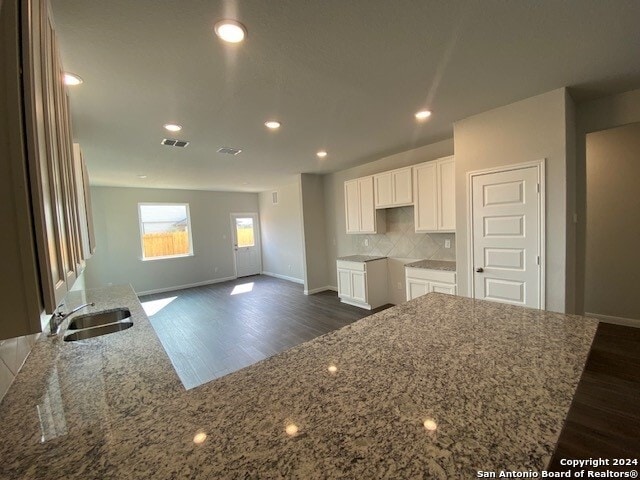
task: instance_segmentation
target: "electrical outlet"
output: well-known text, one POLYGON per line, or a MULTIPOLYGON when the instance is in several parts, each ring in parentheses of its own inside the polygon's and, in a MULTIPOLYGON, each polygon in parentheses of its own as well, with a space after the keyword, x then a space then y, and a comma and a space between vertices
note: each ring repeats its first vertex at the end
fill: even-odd
POLYGON ((397 282, 397 288, 398 290, 402 290, 402 284, 401 282, 397 282))
POLYGON ((369 246, 369 239, 367 238, 365 238, 363 244, 364 242, 364 246, 369 246))
POLYGON ((291 264, 288 264, 288 270, 290 271, 292 268, 291 264))
POLYGON ((217 273, 219 269, 220 268, 216 267, 214 269, 214 273, 217 273))
POLYGON ((445 241, 444 248, 448 248, 447 249, 451 248, 451 243, 450 239, 446 239, 445 241))

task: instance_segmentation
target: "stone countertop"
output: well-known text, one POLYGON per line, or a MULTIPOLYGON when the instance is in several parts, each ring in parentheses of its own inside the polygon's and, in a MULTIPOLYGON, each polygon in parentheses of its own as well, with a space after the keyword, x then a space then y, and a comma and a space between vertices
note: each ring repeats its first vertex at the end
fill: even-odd
POLYGON ((378 260, 386 259, 388 257, 381 256, 359 255, 350 255, 348 256, 338 257, 337 260, 342 261, 348 261, 361 263, 378 260))
POLYGON ((422 260, 415 262, 406 264, 405 267, 427 269, 436 270, 451 271, 456 272, 456 261, 422 260))
POLYGON ((591 319, 433 293, 379 313, 192 390, 185 391, 134 294, 128 286, 79 293, 77 301, 97 301, 94 310, 128 305, 134 316, 134 326, 126 331, 71 344, 47 337, 38 343, 0 406, 0 479, 76 479, 345 478, 410 478, 475 479, 477 470, 495 471, 503 468, 542 469, 550 458, 579 379, 598 322, 591 319))

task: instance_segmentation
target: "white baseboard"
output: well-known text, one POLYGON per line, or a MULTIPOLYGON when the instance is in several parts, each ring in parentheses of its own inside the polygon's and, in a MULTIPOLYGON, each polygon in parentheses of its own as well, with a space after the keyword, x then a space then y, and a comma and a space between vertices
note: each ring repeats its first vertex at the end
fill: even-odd
POLYGON ((332 286, 327 285, 327 286, 317 288, 309 290, 304 289, 304 294, 307 295, 311 295, 325 291, 337 291, 337 288, 332 286))
POLYGON ((593 313, 585 312, 585 316, 589 317, 593 317, 603 322, 632 327, 640 328, 640 319, 633 319, 629 318, 606 315, 593 313))
POLYGON ((227 282, 227 281, 236 280, 236 276, 232 277, 227 277, 216 279, 199 282, 191 284, 175 286, 158 289, 156 289, 140 292, 135 292, 139 296, 167 292, 191 288, 213 284, 227 282))
POLYGON ((304 284, 304 281, 301 279, 271 272, 263 271, 262 274, 265 275, 273 277, 292 282, 300 284, 304 284))

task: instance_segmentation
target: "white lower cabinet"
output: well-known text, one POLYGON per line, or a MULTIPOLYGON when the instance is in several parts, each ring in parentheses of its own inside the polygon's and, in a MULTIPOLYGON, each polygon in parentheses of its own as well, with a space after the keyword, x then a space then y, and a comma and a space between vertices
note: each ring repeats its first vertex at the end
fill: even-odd
POLYGON ((457 295, 456 278, 456 273, 450 271, 423 269, 425 268, 414 268, 408 267, 405 269, 406 277, 406 292, 408 301, 431 292, 457 295))
POLYGON ((387 303, 387 258, 363 262, 340 260, 337 261, 338 295, 341 300, 341 302, 367 309, 374 309, 387 303))

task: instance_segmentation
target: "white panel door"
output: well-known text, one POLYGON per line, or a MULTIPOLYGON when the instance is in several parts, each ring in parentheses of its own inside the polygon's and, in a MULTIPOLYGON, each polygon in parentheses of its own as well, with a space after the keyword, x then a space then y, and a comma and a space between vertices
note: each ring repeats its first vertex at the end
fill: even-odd
POLYGON ((236 268, 236 277, 242 277, 261 273, 261 253, 260 238, 257 214, 232 214, 232 227, 236 268))
POLYGON ((539 188, 539 170, 537 166, 472 176, 472 196, 473 288, 474 298, 490 300, 537 308, 541 308, 541 271, 539 260, 541 241, 541 208, 539 188))
POLYGON ((351 274, 350 270, 338 269, 338 297, 346 297, 350 298, 352 296, 351 283, 351 274))
POLYGON ((354 300, 365 303, 367 302, 366 272, 351 271, 351 298, 354 300))

